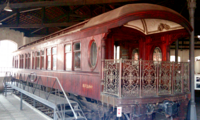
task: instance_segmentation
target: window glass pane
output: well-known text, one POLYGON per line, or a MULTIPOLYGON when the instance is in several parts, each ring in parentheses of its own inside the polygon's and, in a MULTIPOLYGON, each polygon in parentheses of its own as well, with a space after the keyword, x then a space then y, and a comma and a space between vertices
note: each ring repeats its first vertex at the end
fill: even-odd
POLYGON ((37 52, 37 56, 40 56, 40 52, 37 52))
POLYGON ((50 55, 51 53, 51 49, 49 47, 47 50, 47 55, 50 55))
POLYGON ((133 50, 132 53, 132 59, 135 60, 139 60, 139 50, 137 48, 133 50))
POLYGON ((44 57, 41 57, 41 68, 44 68, 44 57))
POLYGON ((153 55, 153 61, 162 61, 162 53, 160 48, 158 47, 157 46, 154 50, 153 55))
POLYGON ((66 69, 71 69, 72 63, 72 53, 67 53, 66 56, 66 69))
POLYGON ((28 58, 28 68, 30 68, 30 58, 28 58))
POLYGON ((48 59, 47 64, 47 68, 50 69, 51 69, 51 56, 48 56, 47 61, 48 59))
POLYGON ((41 67, 40 66, 40 59, 41 58, 37 57, 37 68, 41 67))
POLYGON ((80 68, 80 59, 81 55, 80 57, 81 53, 79 52, 75 52, 74 57, 74 67, 76 68, 80 68))
POLYGON ((44 55, 44 50, 41 50, 41 55, 44 55))
POLYGON ((74 46, 74 50, 80 50, 80 46, 81 48, 80 43, 75 43, 74 46))
POLYGON ((52 50, 52 54, 56 54, 57 52, 57 50, 55 46, 52 50))
POLYGON ((56 55, 53 55, 53 69, 56 69, 56 55))
POLYGON ((70 52, 71 50, 71 45, 66 45, 65 48, 65 52, 70 52))
POLYGON ((97 55, 97 47, 95 42, 93 40, 91 47, 90 54, 90 58, 91 66, 95 66, 96 65, 97 55))

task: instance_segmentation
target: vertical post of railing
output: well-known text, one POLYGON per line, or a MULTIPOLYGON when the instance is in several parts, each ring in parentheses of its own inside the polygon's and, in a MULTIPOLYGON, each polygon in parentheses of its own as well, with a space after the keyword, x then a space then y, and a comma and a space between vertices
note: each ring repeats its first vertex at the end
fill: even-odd
POLYGON ((181 93, 184 93, 184 83, 183 79, 184 73, 184 65, 181 61, 181 93))
POLYGON ((105 59, 102 59, 102 66, 101 77, 102 75, 101 82, 101 91, 104 91, 105 86, 104 83, 105 82, 104 75, 104 71, 105 59))
POLYGON ((158 80, 159 76, 159 71, 158 73, 159 69, 159 64, 157 64, 156 67, 156 79, 157 77, 156 82, 156 94, 158 97, 159 93, 159 89, 158 91, 159 87, 159 78, 158 80))
POLYGON ((139 67, 140 73, 140 78, 139 76, 140 80, 139 83, 140 81, 140 86, 139 97, 142 97, 142 83, 141 79, 142 81, 141 77, 142 79, 141 71, 142 73, 141 64, 142 60, 140 58, 139 63, 139 65, 140 69, 139 67))
POLYGON ((22 110, 22 103, 23 105, 22 101, 23 95, 21 91, 20 96, 20 110, 22 110))
POLYGON ((118 89, 119 87, 118 91, 119 89, 119 96, 121 99, 121 93, 122 93, 121 89, 121 85, 122 71, 122 59, 120 59, 119 68, 119 84, 118 89))
POLYGON ((171 94, 174 94, 174 61, 172 64, 172 70, 171 83, 171 90, 172 90, 171 94))
POLYGON ((37 100, 33 99, 33 106, 36 107, 36 101, 37 100))
POLYGON ((189 92, 191 92, 190 85, 191 87, 189 78, 190 74, 190 65, 189 64, 191 63, 188 63, 188 73, 186 74, 188 74, 187 78, 188 84, 188 88, 189 92))
POLYGON ((5 98, 7 95, 7 79, 5 82, 5 98))
POLYGON ((54 119, 52 120, 57 120, 56 115, 56 108, 54 108, 54 119))

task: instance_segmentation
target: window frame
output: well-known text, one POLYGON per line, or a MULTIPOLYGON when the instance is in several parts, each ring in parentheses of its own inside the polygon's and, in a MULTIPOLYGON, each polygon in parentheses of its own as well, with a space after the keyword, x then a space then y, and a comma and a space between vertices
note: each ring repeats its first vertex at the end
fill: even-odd
POLYGON ((41 64, 40 59, 40 50, 38 51, 36 51, 36 63, 35 67, 36 69, 40 69, 40 62, 41 64), (38 64, 38 62, 39 62, 39 63, 38 64))
POLYGON ((78 42, 74 42, 73 45, 73 54, 72 52, 73 56, 72 54, 73 59, 73 63, 72 61, 73 66, 73 70, 81 70, 82 66, 81 68, 81 41, 76 41, 78 42), (77 53, 80 52, 80 68, 75 68, 75 53, 77 53), (75 50, 75 44, 78 44, 76 43, 80 43, 80 50, 75 50))
POLYGON ((64 70, 68 71, 66 70, 72 70, 73 66, 73 55, 72 51, 73 47, 72 48, 72 43, 68 43, 64 44, 64 70), (66 67, 67 57, 66 59, 67 54, 70 54, 71 52, 71 68, 66 68, 66 67), (71 49, 71 50, 66 52, 66 46, 69 45, 70 45, 71 49))
POLYGON ((26 52, 25 57, 25 69, 29 68, 28 67, 28 54, 26 52))
POLYGON ((31 65, 30 63, 31 61, 31 54, 29 53, 28 54, 27 53, 28 59, 27 63, 28 61, 27 65, 28 63, 27 69, 30 69, 31 65))
POLYGON ((35 52, 32 52, 32 69, 35 69, 35 52))
POLYGON ((44 60, 45 62, 44 56, 45 58, 45 53, 44 55, 45 50, 43 49, 44 50, 40 50, 40 69, 44 69, 45 67, 44 63, 45 64, 44 60), (43 61, 42 63, 42 59, 43 57, 43 61))
POLYGON ((52 48, 51 46, 51 70, 57 70, 57 52, 58 54, 57 50, 57 46, 53 46, 52 48), (54 56, 56 57, 56 61, 55 65, 56 67, 54 69, 54 65, 53 67, 54 63, 54 58, 53 60, 54 56), (56 49, 56 53, 54 55, 53 51, 54 47, 56 49))
POLYGON ((162 49, 161 48, 157 46, 158 47, 154 47, 153 51, 152 58, 154 62, 160 62, 164 59, 162 58, 163 56, 162 49), (159 53, 161 56, 161 60, 160 61, 158 60, 154 60, 154 52, 157 48, 158 49, 160 53, 159 53))
POLYGON ((92 71, 96 68, 98 61, 98 46, 95 40, 93 39, 91 40, 90 40, 88 48, 88 63, 90 67, 91 71, 92 71), (91 53, 92 49, 91 51, 92 47, 93 41, 96 45, 96 60, 95 65, 92 65, 91 60, 91 56, 92 58, 91 53))
POLYGON ((51 64, 52 61, 51 58, 52 60, 51 55, 51 47, 47 48, 46 49, 46 70, 51 70, 52 64, 51 66, 52 62, 51 64), (48 67, 48 59, 49 61, 48 57, 50 56, 50 67, 48 67), (50 49, 50 54, 48 54, 48 49, 50 49))

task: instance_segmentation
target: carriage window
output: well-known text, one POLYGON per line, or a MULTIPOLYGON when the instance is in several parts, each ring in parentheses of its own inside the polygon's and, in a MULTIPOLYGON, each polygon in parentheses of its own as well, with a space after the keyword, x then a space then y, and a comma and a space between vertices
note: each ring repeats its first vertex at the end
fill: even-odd
POLYGON ((41 52, 41 69, 44 69, 44 50, 41 50, 40 54, 41 52))
POLYGON ((48 48, 47 51, 47 69, 51 69, 51 48, 48 48))
POLYGON ((27 62, 28 67, 26 68, 30 69, 30 53, 28 53, 28 62, 27 60, 28 64, 27 62))
POLYGON ((36 68, 39 69, 40 69, 40 52, 37 52, 36 61, 36 68))
POLYGON ((135 60, 139 60, 139 50, 137 48, 133 50, 132 53, 132 59, 135 60))
POLYGON ((23 63, 24 55, 20 55, 20 68, 23 68, 23 63))
POLYGON ((22 56, 22 64, 21 68, 24 68, 24 60, 25 62, 24 58, 25 59, 23 54, 22 56))
POLYGON ((15 58, 13 56, 12 66, 14 69, 14 66, 15 58))
POLYGON ((35 57, 34 52, 32 52, 32 69, 34 69, 35 59, 34 61, 35 57))
POLYGON ((71 46, 70 44, 66 45, 65 46, 65 70, 70 70, 72 66, 72 59, 71 46))
POLYGON ((27 69, 28 65, 28 56, 29 55, 25 54, 25 69, 27 69))
POLYGON ((81 44, 79 43, 75 43, 74 46, 74 66, 75 70, 76 68, 80 68, 81 54, 81 44))
POLYGON ((21 68, 21 58, 22 58, 20 54, 19 56, 19 68, 21 68))
POLYGON ((157 61, 155 62, 159 61, 162 61, 162 53, 160 48, 158 47, 157 46, 154 50, 153 55, 153 61, 157 61))
POLYGON ((56 66, 57 56, 57 51, 56 47, 53 47, 52 50, 52 54, 53 62, 52 60, 53 66, 53 68, 51 69, 56 70, 56 66))
POLYGON ((18 68, 18 56, 15 56, 15 68, 18 68))
POLYGON ((93 41, 91 45, 90 54, 90 63, 93 68, 96 64, 97 58, 97 47, 95 41, 93 41))

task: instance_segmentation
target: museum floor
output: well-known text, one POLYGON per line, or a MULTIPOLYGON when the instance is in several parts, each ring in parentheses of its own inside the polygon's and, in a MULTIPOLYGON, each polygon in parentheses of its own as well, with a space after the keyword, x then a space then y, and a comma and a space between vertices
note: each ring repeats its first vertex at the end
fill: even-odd
MULTIPOLYGON (((9 94, 8 94, 6 98, 3 94, 0 94, 0 120, 48 120, 48 119, 50 120, 50 118, 43 114, 41 112, 34 108, 30 105, 24 102, 23 106, 23 110, 20 110, 20 102, 19 97, 18 99, 15 95, 9 94)), ((197 113, 200 113, 200 97, 196 97, 196 102, 197 116, 198 120, 200 120, 200 114, 197 113)), ((156 116, 156 120, 167 120, 164 115, 161 115, 157 114, 156 116)))

